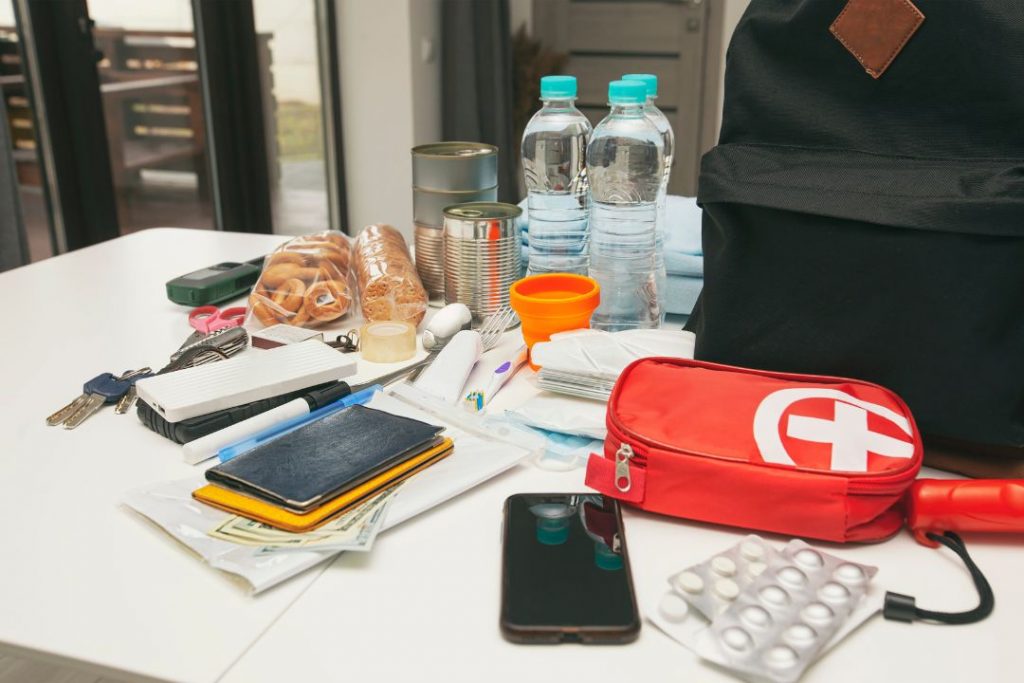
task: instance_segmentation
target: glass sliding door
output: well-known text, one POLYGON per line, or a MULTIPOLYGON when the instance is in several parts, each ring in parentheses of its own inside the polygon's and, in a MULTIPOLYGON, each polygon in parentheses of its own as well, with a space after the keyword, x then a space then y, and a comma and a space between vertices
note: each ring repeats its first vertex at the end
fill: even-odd
POLYGON ((340 226, 342 219, 332 219, 330 170, 332 166, 331 143, 332 133, 330 84, 326 78, 329 67, 324 61, 324 24, 333 20, 333 13, 326 11, 314 0, 283 2, 276 0, 252 0, 261 59, 260 66, 266 107, 267 145, 270 158, 272 206, 275 233, 300 234, 340 226))
MULTIPOLYGON (((18 239, 13 233, 20 230, 27 249, 27 261, 37 261, 53 255, 54 247, 46 205, 32 110, 24 73, 13 5, 10 0, 0 0, 0 96, 4 110, 7 133, 5 137, 14 170, 16 204, 12 202, 6 209, 19 212, 16 221, 13 215, 8 217, 8 240, 18 239)), ((15 264, 12 259, 8 266, 15 264)))
POLYGON ((0 91, 9 124, 5 127, 16 176, 33 260, 147 228, 161 226, 293 234, 344 227, 345 208, 334 0, 171 0, 0 0, 0 91))
POLYGON ((100 57, 97 67, 121 234, 158 226, 168 226, 212 229, 214 225, 201 83, 190 0, 162 0, 158 2, 139 2, 135 0, 88 0, 89 14, 94 23, 91 35, 100 57))

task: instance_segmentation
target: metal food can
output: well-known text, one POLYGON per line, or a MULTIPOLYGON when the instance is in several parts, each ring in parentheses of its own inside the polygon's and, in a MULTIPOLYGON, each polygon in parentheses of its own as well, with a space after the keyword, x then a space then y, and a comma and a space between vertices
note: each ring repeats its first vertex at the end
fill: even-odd
POLYGON ((418 187, 413 187, 413 219, 415 224, 439 228, 443 227, 443 212, 446 207, 473 202, 494 202, 497 198, 497 186, 463 191, 443 191, 429 190, 418 187))
POLYGON ((520 277, 521 263, 521 242, 516 220, 522 213, 522 209, 514 205, 495 202, 477 202, 448 207, 444 210, 444 290, 446 303, 465 303, 478 321, 509 305, 509 288, 520 277))
POLYGON ((497 176, 498 167, 497 162, 498 148, 489 144, 474 142, 441 142, 421 145, 412 148, 412 168, 413 186, 424 189, 443 191, 457 191, 478 190, 495 187, 498 183, 497 176))
POLYGON ((414 223, 414 247, 416 267, 421 280, 431 299, 438 299, 443 298, 444 290, 444 233, 442 228, 414 223))

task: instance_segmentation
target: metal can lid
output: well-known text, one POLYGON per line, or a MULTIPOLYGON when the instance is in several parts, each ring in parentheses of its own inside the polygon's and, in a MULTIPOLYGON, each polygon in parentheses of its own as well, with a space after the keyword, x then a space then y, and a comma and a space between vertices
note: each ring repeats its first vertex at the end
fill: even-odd
POLYGON ((444 216, 464 220, 479 220, 514 219, 519 217, 522 213, 522 209, 516 205, 498 202, 471 202, 445 207, 443 211, 444 216))
POLYGON ((474 142, 454 141, 450 142, 430 143, 417 146, 412 148, 412 156, 429 157, 468 157, 496 155, 499 150, 496 146, 484 143, 474 142))

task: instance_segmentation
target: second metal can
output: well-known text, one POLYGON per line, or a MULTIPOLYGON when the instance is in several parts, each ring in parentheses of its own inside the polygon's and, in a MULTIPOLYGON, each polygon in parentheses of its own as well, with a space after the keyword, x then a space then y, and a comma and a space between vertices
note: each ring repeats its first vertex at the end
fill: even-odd
POLYGON ((521 245, 516 220, 523 212, 515 205, 496 202, 475 202, 444 208, 444 278, 446 303, 465 303, 476 319, 482 319, 509 305, 509 287, 520 277, 521 263, 521 245))

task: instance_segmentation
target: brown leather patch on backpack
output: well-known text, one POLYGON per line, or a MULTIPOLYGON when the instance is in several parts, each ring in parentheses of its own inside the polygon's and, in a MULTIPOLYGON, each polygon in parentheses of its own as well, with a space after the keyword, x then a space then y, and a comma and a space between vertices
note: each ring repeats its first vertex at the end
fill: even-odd
POLYGON ((860 63, 869 75, 876 79, 883 74, 926 18, 910 0, 850 0, 830 27, 830 31, 860 63))

